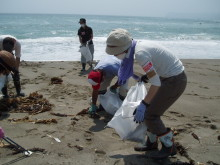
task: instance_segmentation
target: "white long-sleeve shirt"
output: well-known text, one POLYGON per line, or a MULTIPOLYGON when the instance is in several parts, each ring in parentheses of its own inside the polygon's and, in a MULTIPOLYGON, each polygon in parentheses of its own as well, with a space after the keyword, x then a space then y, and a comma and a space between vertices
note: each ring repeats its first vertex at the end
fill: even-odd
POLYGON ((12 38, 16 40, 14 47, 14 49, 13 49, 15 52, 15 56, 19 58, 21 57, 21 45, 19 41, 13 36, 9 35, 1 35, 0 38, 0 50, 3 50, 3 44, 2 46, 4 38, 8 37, 12 38))
POLYGON ((177 75, 184 71, 184 67, 181 61, 166 48, 155 43, 151 41, 138 41, 135 48, 135 58, 139 64, 143 69, 146 73, 146 74, 152 71, 156 71, 156 75, 153 76, 149 78, 149 81, 152 85, 159 86, 161 85, 160 78, 158 77, 162 77, 166 78, 177 75))

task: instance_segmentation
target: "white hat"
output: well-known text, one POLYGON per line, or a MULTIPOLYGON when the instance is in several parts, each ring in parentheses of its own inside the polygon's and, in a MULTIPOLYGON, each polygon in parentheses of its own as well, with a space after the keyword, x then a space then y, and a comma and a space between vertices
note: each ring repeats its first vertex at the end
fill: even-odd
POLYGON ((117 55, 127 50, 132 44, 132 38, 128 32, 127 30, 123 29, 115 29, 111 31, 107 39, 106 44, 106 53, 112 55, 117 55))

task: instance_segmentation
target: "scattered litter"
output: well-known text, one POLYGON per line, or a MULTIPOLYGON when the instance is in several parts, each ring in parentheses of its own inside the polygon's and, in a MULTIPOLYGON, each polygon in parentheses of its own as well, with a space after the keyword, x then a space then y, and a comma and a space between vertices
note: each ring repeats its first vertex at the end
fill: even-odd
POLYGON ((85 132, 89 134, 95 134, 93 132, 86 130, 85 132))
POLYGON ((56 119, 47 119, 43 120, 37 119, 37 120, 33 122, 36 124, 45 124, 58 123, 56 119))
POLYGON ((42 148, 39 148, 36 147, 29 149, 30 151, 35 152, 41 152, 45 154, 46 152, 46 150, 42 148))
POLYGON ((211 129, 216 130, 217 128, 217 126, 212 124, 210 126, 211 129))
POLYGON ((72 118, 71 119, 71 120, 78 121, 79 119, 77 116, 72 118))
POLYGON ((7 120, 14 123, 21 122, 30 122, 36 124, 45 124, 58 123, 56 119, 38 119, 32 120, 27 116, 23 117, 25 118, 18 119, 12 118, 7 120))
POLYGON ((178 153, 180 154, 180 155, 188 159, 189 161, 189 165, 194 165, 195 163, 195 161, 191 158, 190 157, 187 152, 187 149, 184 147, 178 142, 175 143, 178 153))
POLYGON ((50 113, 52 115, 62 117, 74 116, 76 115, 71 115, 58 113, 52 113, 54 112, 50 113))
POLYGON ((83 109, 83 110, 76 114, 76 116, 81 115, 79 116, 83 116, 87 114, 88 114, 88 110, 89 108, 85 109, 83 109))
POLYGON ((21 97, 13 98, 1 99, 0 102, 0 110, 3 109, 4 111, 8 111, 10 110, 14 113, 28 113, 32 115, 33 115, 45 112, 51 110, 53 105, 49 103, 50 102, 46 99, 42 97, 44 96, 40 94, 37 93, 39 92, 33 92, 27 97, 21 97))
POLYGON ((77 121, 72 121, 71 124, 73 126, 75 126, 76 122, 77 121))
POLYGON ((100 154, 104 154, 102 155, 106 154, 106 152, 102 150, 95 149, 95 153, 100 154))
POLYGON ((60 143, 61 142, 59 138, 54 137, 51 135, 49 135, 47 134, 48 137, 53 138, 56 142, 60 143))
POLYGON ((197 161, 197 165, 206 165, 204 163, 198 162, 197 161))
POLYGON ((80 145, 75 145, 74 147, 78 149, 78 151, 84 150, 83 149, 84 147, 80 145))
POLYGON ((200 144, 200 138, 194 133, 190 134, 197 140, 199 141, 200 144))
POLYGON ((61 142, 59 138, 54 137, 51 135, 49 135, 47 134, 48 137, 52 138, 56 141, 60 143, 61 142))
POLYGON ((52 79, 51 77, 51 84, 62 84, 63 80, 61 78, 57 77, 53 77, 52 79))
POLYGON ((86 138, 87 141, 91 141, 93 139, 90 137, 86 137, 86 138))

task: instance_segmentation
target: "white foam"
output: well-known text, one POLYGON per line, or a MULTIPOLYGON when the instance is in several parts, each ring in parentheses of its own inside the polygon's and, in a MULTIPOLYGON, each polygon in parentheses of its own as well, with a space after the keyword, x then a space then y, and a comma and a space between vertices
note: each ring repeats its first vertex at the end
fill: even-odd
MULTIPOLYGON (((78 51, 80 46, 78 37, 51 37, 49 38, 27 39, 21 40, 22 48, 22 60, 29 61, 80 61, 81 56, 78 51)), ((154 41, 163 45, 168 48, 177 55, 181 59, 220 59, 220 41, 206 41, 184 40, 173 40, 171 41, 154 41)), ((94 56, 95 60, 99 60, 106 56, 105 49, 105 45, 106 37, 94 37, 95 52, 94 56)))

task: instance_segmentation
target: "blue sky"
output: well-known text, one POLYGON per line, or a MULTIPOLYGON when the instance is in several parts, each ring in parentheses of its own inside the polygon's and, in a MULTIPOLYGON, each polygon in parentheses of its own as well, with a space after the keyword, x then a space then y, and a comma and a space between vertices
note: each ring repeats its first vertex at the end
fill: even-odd
POLYGON ((190 17, 190 15, 202 15, 200 16, 215 15, 220 16, 220 0, 129 0, 82 0, 0 0, 1 8, 0 13, 45 13, 68 14, 81 14, 104 15, 122 15, 143 16, 164 17, 168 15, 172 15, 173 13, 182 15, 186 15, 190 17))

